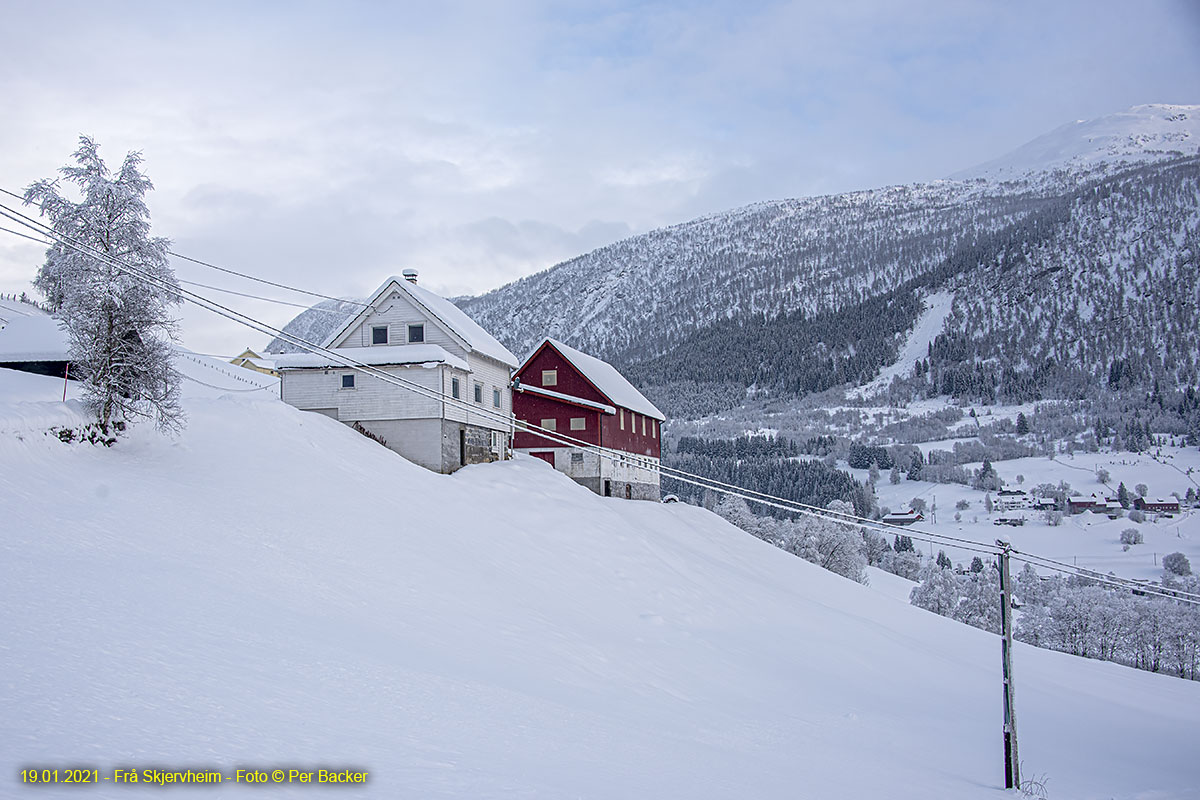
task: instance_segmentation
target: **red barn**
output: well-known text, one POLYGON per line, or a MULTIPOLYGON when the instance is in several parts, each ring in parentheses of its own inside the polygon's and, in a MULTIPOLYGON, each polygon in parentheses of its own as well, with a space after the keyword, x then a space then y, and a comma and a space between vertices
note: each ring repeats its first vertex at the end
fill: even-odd
POLYGON ((513 444, 514 450, 541 458, 579 483, 601 495, 658 501, 660 496, 659 465, 661 450, 661 424, 666 417, 610 364, 547 337, 513 374, 513 412, 517 422, 513 444), (629 454, 628 461, 618 461, 556 442, 527 429, 527 425, 535 425, 584 442, 629 454))

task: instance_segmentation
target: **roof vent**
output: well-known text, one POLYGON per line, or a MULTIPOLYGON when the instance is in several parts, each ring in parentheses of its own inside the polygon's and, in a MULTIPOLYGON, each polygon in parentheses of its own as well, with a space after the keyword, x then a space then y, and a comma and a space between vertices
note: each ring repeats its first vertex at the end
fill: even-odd
POLYGON ((404 279, 416 285, 418 277, 418 271, 410 268, 411 269, 404 269, 401 273, 404 279))

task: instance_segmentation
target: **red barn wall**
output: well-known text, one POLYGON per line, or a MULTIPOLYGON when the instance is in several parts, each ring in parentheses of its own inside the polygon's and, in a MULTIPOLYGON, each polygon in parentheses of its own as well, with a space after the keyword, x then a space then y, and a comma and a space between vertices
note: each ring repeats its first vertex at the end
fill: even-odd
MULTIPOLYGON (((658 459, 661 452, 659 422, 624 408, 625 429, 620 426, 621 408, 615 416, 528 393, 513 391, 513 407, 515 418, 539 425, 542 419, 557 419, 557 431, 590 443, 658 459), (569 418, 587 416, 589 427, 584 431, 570 431, 569 418), (642 419, 645 418, 646 434, 642 434, 642 419)), ((597 390, 557 351, 548 345, 543 347, 527 365, 516 374, 522 385, 544 388, 599 403, 611 405, 611 401, 597 390), (542 387, 542 370, 557 369, 557 385, 542 387)), ((517 432, 512 446, 519 448, 565 446, 528 432, 517 432)))

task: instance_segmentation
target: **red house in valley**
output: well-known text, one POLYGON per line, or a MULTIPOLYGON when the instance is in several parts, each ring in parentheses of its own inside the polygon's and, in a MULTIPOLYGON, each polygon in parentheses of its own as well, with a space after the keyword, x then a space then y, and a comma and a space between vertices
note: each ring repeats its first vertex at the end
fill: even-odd
POLYGON ((601 495, 658 501, 660 494, 659 465, 661 449, 661 424, 666 417, 610 364, 547 337, 514 373, 512 404, 517 427, 513 442, 514 450, 543 459, 579 483, 601 495), (528 429, 531 424, 586 442, 629 455, 621 462, 550 440, 528 429))

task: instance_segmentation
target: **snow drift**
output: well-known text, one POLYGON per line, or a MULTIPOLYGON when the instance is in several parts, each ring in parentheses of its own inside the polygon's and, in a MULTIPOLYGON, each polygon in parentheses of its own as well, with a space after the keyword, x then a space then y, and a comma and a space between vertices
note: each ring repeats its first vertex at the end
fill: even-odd
MULTIPOLYGON (((339 790, 339 797, 795 798, 799 797, 1002 798, 998 638, 902 604, 759 542, 699 508, 599 498, 534 459, 468 468, 450 477, 428 473, 334 421, 249 393, 187 397, 189 428, 175 441, 138 429, 112 448, 63 444, 32 428, 0 435, 0 677, 5 699, 0 725, 4 796, 31 791, 16 784, 23 766, 215 768, 292 767, 370 770, 368 784, 339 790)), ((1028 773, 1048 775, 1052 797, 1200 797, 1195 751, 1200 685, 1018 645, 1015 668, 1022 754, 1028 773)), ((98 788, 49 788, 38 797, 127 797, 138 790, 102 782, 98 788)), ((241 796, 241 786, 189 789, 188 796, 241 796)), ((317 787, 267 789, 272 797, 313 796, 317 787)))

